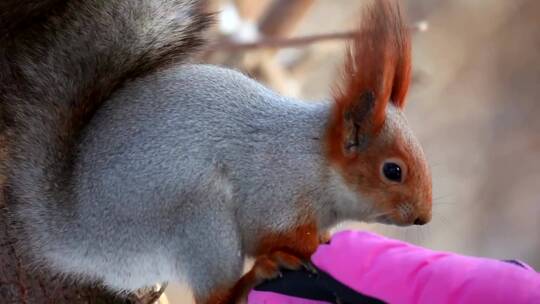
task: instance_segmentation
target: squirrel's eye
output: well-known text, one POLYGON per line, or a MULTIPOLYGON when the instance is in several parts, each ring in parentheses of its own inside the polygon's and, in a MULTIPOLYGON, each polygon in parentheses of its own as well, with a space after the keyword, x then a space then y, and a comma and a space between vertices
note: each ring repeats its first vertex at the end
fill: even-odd
POLYGON ((395 182, 401 182, 402 180, 402 169, 398 164, 391 162, 387 162, 383 165, 382 169, 384 176, 389 180, 395 182))

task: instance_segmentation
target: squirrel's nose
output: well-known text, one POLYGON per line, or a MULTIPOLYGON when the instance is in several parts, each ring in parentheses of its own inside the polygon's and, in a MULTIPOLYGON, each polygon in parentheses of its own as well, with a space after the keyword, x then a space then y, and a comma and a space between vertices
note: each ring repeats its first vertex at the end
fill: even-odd
POLYGON ((424 225, 430 222, 432 216, 431 205, 432 204, 427 205, 427 204, 419 208, 419 209, 415 215, 416 215, 416 217, 413 222, 414 225, 424 225))
POLYGON ((428 223, 431 219, 431 211, 423 213, 422 213, 417 216, 417 217, 413 222, 414 225, 424 225, 428 223))
POLYGON ((427 223, 427 220, 424 219, 420 217, 419 217, 415 219, 413 224, 416 225, 423 225, 427 223))

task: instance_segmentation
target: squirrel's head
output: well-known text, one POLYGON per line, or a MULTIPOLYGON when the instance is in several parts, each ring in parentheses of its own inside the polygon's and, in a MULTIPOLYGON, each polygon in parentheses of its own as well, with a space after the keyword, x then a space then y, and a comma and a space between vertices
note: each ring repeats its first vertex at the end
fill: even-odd
POLYGON ((350 217, 400 225, 417 224, 425 224, 431 219, 432 191, 431 176, 422 150, 409 128, 402 112, 410 80, 411 67, 410 36, 408 28, 404 22, 398 5, 392 2, 377 0, 364 16, 360 32, 347 53, 344 74, 344 82, 336 92, 332 116, 329 123, 326 141, 329 163, 341 177, 347 188, 358 197, 358 202, 367 202, 374 208, 363 209, 362 214, 349 214, 350 217))

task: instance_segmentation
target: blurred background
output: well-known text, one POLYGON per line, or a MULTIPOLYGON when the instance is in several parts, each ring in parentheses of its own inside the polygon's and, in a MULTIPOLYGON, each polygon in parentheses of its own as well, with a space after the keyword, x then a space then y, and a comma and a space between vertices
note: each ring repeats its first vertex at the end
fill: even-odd
MULTIPOLYGON (((470 255, 493 257, 498 259, 517 258, 540 270, 540 0, 452 0, 407 0, 402 3, 406 7, 413 34, 413 82, 408 99, 406 114, 431 163, 434 183, 434 214, 432 222, 427 226, 404 228, 353 223, 341 226, 336 229, 357 228, 373 230, 386 235, 439 250, 448 250, 470 255)), ((239 69, 285 95, 314 100, 328 98, 338 75, 348 37, 360 20, 362 6, 373 0, 213 0, 213 9, 221 12, 212 39, 213 43, 200 60, 239 69)), ((191 297, 184 287, 170 286, 162 303, 190 303, 191 297)))

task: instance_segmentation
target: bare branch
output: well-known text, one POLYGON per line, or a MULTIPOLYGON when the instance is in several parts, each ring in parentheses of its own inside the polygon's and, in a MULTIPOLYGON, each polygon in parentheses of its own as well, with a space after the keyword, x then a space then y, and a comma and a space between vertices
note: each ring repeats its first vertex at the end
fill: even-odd
MULTIPOLYGON (((260 40, 252 42, 245 42, 223 41, 209 46, 207 52, 225 51, 229 52, 234 51, 244 51, 263 48, 285 48, 304 47, 314 43, 331 41, 336 40, 350 40, 361 33, 358 31, 345 31, 345 32, 311 35, 302 37, 288 38, 264 38, 260 40)), ((410 27, 411 31, 416 32, 422 32, 427 30, 427 22, 419 22, 410 27)))

